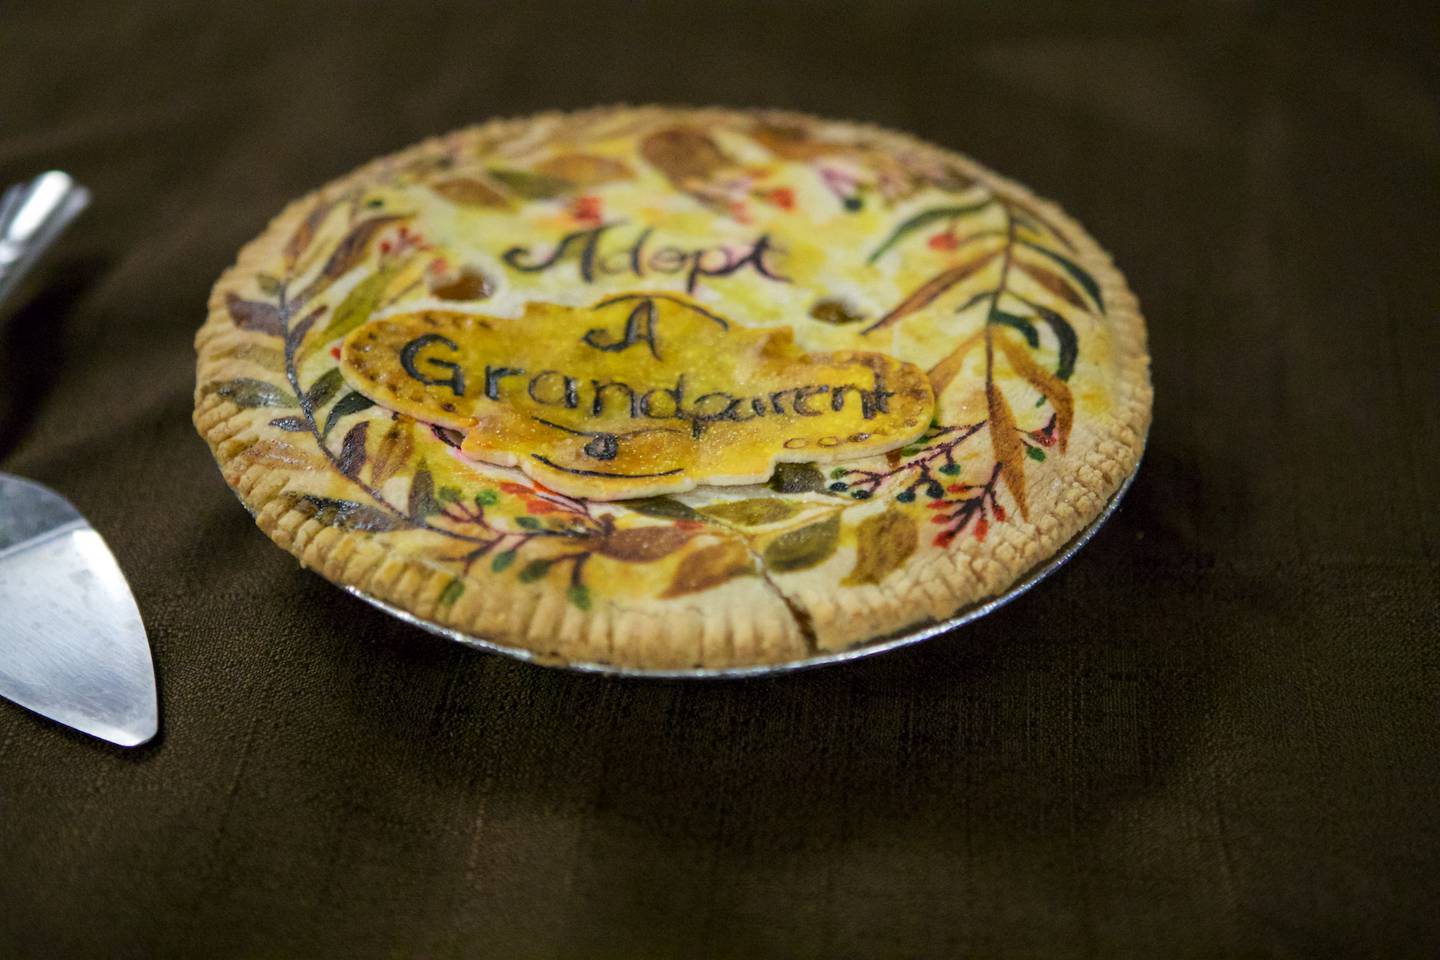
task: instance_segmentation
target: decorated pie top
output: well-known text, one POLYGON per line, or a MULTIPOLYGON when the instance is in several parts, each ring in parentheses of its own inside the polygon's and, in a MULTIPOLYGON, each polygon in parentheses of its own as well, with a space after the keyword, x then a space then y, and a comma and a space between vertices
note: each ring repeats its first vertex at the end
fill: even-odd
POLYGON ((964 158, 890 132, 782 113, 618 108, 484 124, 380 160, 290 206, 217 283, 200 336, 195 423, 264 531, 322 574, 432 622, 551 660, 667 669, 796 661, 889 636, 1000 593, 1092 522, 1137 463, 1150 413, 1148 361, 1136 302, 1102 251, 1064 213, 964 158))

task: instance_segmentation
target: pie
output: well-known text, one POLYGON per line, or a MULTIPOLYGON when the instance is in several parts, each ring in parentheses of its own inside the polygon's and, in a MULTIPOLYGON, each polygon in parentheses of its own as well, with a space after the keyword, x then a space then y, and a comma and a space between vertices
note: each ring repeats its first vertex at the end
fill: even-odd
POLYGON ((1091 526, 1138 466, 1152 408, 1144 327, 1135 299, 1105 252, 1062 210, 962 156, 883 129, 769 111, 620 107, 483 123, 373 162, 287 207, 216 282, 199 335, 194 421, 230 484, 270 538, 327 578, 421 620, 547 662, 665 671, 794 663, 862 647, 934 625, 1005 591, 1091 526))

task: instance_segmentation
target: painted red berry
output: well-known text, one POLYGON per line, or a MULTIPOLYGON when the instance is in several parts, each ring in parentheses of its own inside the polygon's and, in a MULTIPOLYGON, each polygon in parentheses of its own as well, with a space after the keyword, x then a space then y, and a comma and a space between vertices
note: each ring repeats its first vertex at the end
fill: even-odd
POLYGON ((1006 512, 1002 506, 995 502, 993 509, 994 514, 997 521, 1002 522, 1006 521, 1006 512))
POLYGON ((951 251, 957 248, 958 244, 958 240, 954 234, 949 232, 942 232, 931 236, 928 241, 928 245, 931 249, 939 251, 951 251))
POLYGON ((340 359, 341 353, 339 345, 336 345, 331 348, 330 352, 332 356, 336 359, 340 359))
POLYGON ((794 191, 788 187, 781 187, 771 191, 769 195, 769 201, 786 210, 792 210, 795 204, 794 191))
POLYGON ((984 541, 988 532, 988 524, 985 518, 981 516, 976 523, 974 529, 974 535, 976 540, 982 542, 984 541))

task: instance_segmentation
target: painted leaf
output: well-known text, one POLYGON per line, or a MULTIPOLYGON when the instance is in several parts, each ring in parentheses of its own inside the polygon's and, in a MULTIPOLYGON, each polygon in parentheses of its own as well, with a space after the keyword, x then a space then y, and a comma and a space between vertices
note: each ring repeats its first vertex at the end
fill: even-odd
POLYGON ((516 550, 512 549, 496 554, 492 560, 491 565, 492 572, 501 573, 513 564, 517 556, 516 550))
POLYGON ((1062 381, 1068 380, 1073 373, 1078 356, 1078 338, 1072 325, 1060 314, 1043 306, 1031 303, 1030 305, 1041 319, 1049 326, 1057 340, 1058 350, 1058 360, 1055 375, 1062 381))
POLYGON ((510 201, 501 193, 480 179, 473 177, 455 177, 431 184, 430 188, 455 205, 471 207, 506 208, 510 206, 510 201))
POLYGON ((331 253, 320 273, 304 292, 301 299, 308 299, 355 266, 366 256, 370 243, 381 230, 388 226, 409 219, 404 215, 385 215, 364 220, 352 228, 331 253))
POLYGON ((774 491, 784 493, 823 492, 827 486, 824 474, 812 463, 792 463, 782 462, 777 464, 775 470, 767 484, 774 491))
POLYGON ((246 341, 232 345, 218 354, 219 358, 232 358, 253 363, 263 368, 276 371, 284 371, 284 353, 280 348, 257 342, 246 341))
POLYGON ((321 201, 312 209, 289 239, 284 250, 284 261, 287 269, 293 267, 300 257, 310 245, 324 220, 335 206, 335 201, 321 201))
POLYGON ((531 583, 543 578, 549 571, 556 561, 544 559, 537 559, 529 562, 521 569, 518 575, 519 581, 523 583, 531 583))
POLYGON ((278 307, 267 302, 245 300, 233 292, 226 294, 226 309, 236 326, 242 329, 280 337, 283 333, 283 326, 278 307))
POLYGON ((840 513, 836 511, 824 519, 785 533, 771 541, 764 550, 763 557, 767 567, 778 572, 792 572, 810 568, 823 562, 835 552, 840 530, 840 513))
POLYGON ((1069 258, 1054 252, 1043 246, 1028 242, 1024 242, 1025 246, 1044 255, 1059 264, 1089 295, 1103 313, 1105 308, 1103 298, 1098 283, 1094 280, 1093 276, 1069 258))
POLYGON ((301 343, 319 318, 328 309, 324 304, 312 310, 289 330, 286 338, 288 343, 293 345, 301 343))
MULTIPOLYGON (((927 376, 937 398, 961 371, 966 356, 980 341, 983 334, 983 329, 969 337, 956 346, 947 356, 928 371, 927 376)), ((898 451, 892 451, 898 458, 898 451)))
POLYGON ((565 181, 582 186, 588 186, 633 178, 633 173, 627 165, 619 160, 589 154, 569 153, 555 156, 537 165, 534 169, 540 174, 561 181, 565 181))
POLYGON ((710 137, 700 130, 686 127, 674 127, 650 133, 641 143, 640 152, 644 159, 659 170, 673 183, 679 184, 685 181, 704 181, 720 170, 730 165, 732 161, 710 137))
POLYGON ((291 392, 268 382, 250 378, 239 378, 216 385, 215 392, 239 406, 247 408, 270 407, 296 407, 299 403, 291 392))
POLYGON ((306 393, 306 402, 310 409, 314 410, 322 407, 332 399, 343 384, 343 376, 338 368, 331 368, 314 382, 306 393))
POLYGON ((322 438, 328 435, 332 428, 344 417, 367 409, 373 405, 373 401, 358 392, 352 391, 342 396, 332 408, 326 419, 321 433, 322 438))
POLYGON ((1028 506, 1026 496, 1023 446, 1009 404, 994 381, 987 383, 986 390, 989 419, 989 429, 994 455, 1000 466, 1001 476, 1015 500, 1023 518, 1028 520, 1028 506))
POLYGON ((291 416, 274 418, 270 421, 270 425, 286 432, 302 432, 308 430, 309 424, 303 417, 291 416))
POLYGON ((996 337, 1002 350, 1013 369, 1043 395, 1049 402, 1056 415, 1056 425, 1060 452, 1065 452, 1069 434, 1073 421, 1074 411, 1072 394, 1065 382, 1036 363, 1029 353, 1006 336, 996 337))
POLYGON ((673 553, 694 537, 693 531, 681 529, 677 526, 665 526, 658 525, 625 529, 613 532, 609 536, 591 541, 590 545, 595 552, 611 558, 631 562, 647 563, 658 560, 673 553))
POLYGON ((623 501, 621 505, 643 515, 666 518, 699 521, 704 519, 700 513, 678 500, 664 495, 623 501))
POLYGON ((682 559, 668 587, 659 595, 663 598, 671 598, 707 590, 737 577, 754 573, 755 560, 743 542, 738 539, 727 539, 717 543, 691 552, 682 559))
POLYGON ((702 508, 699 512, 708 517, 726 523, 749 527, 755 527, 773 523, 792 517, 804 509, 803 505, 776 498, 753 498, 722 503, 702 508))
POLYGON ((912 234, 933 224, 954 219, 972 214, 986 208, 993 202, 993 198, 987 198, 972 204, 934 208, 917 214, 900 223, 874 252, 867 259, 867 264, 873 264, 886 252, 912 234))
MULTIPOLYGON (((332 341, 343 336, 370 319, 394 276, 394 270, 380 270, 367 277, 350 290, 335 311, 317 339, 313 343, 318 346, 332 341)), ((301 353, 307 354, 313 351, 313 347, 301 353)))
POLYGON ((440 512, 440 507, 436 499, 433 475, 422 460, 412 479, 407 502, 407 514, 418 523, 423 522, 426 517, 440 512))
POLYGON ((260 272, 255 275, 257 287, 264 293, 269 296, 274 296, 279 293, 281 286, 281 281, 275 276, 269 273, 264 272, 260 272))
POLYGON ((375 455, 371 460, 371 475, 373 483, 378 486, 383 484, 406 464, 413 450, 412 421, 406 417, 399 417, 390 426, 382 438, 375 455))
POLYGON ((372 506, 349 500, 324 497, 310 494, 297 497, 294 504, 295 509, 327 525, 349 530, 365 532, 386 532, 408 527, 412 525, 402 518, 372 506))
POLYGON ((1039 337, 1038 332, 1028 318, 995 309, 990 315, 990 322, 1011 327, 1022 334, 1031 348, 1039 348, 1039 337))
POLYGON ((463 594, 465 587, 464 582, 458 578, 454 578, 447 585, 441 593, 438 599, 439 606, 450 606, 463 594))
POLYGON ((1082 310, 1088 310, 1088 305, 1082 296, 1064 279, 1053 271, 1039 265, 1030 263, 1017 258, 1015 262, 1018 268, 1051 294, 1082 310))
POLYGON ((273 468, 305 470, 321 469, 321 460, 317 455, 282 440, 267 439, 255 442, 235 455, 236 459, 241 460, 248 465, 260 465, 273 468))
POLYGON ((914 520, 902 511, 891 508, 880 514, 866 518, 857 527, 857 558, 855 567, 842 583, 850 585, 879 583, 889 574, 900 567, 914 552, 918 544, 917 526, 914 520))
POLYGON ((861 332, 866 334, 889 326, 927 306, 961 282, 979 272, 999 255, 1000 250, 992 250, 981 254, 967 262, 942 272, 918 288, 882 318, 861 332))
POLYGON ((567 600, 581 610, 589 610, 591 606, 591 595, 588 587, 580 583, 570 584, 567 590, 567 600))
POLYGON ((516 195, 527 200, 550 199, 564 194, 573 188, 573 184, 558 178, 530 172, 505 168, 491 168, 487 170, 489 176, 516 195))
POLYGON ((338 459, 338 467, 345 476, 352 479, 357 478, 366 460, 366 442, 368 434, 368 422, 361 422, 352 427, 345 435, 338 459))

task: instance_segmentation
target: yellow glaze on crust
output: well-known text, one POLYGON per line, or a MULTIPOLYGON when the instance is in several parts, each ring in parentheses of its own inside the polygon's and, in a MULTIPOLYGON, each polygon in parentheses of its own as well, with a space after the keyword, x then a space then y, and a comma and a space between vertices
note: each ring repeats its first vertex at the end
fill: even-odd
POLYGON ((217 282, 199 335, 194 423, 263 531, 307 566, 430 621, 552 660, 650 668, 781 663, 865 643, 953 613, 1003 591, 1088 525, 1138 464, 1152 405, 1144 327, 1135 299, 1105 253, 1061 210, 961 156, 886 130, 777 112, 622 107, 490 123, 430 140, 364 167, 288 207, 217 282))

